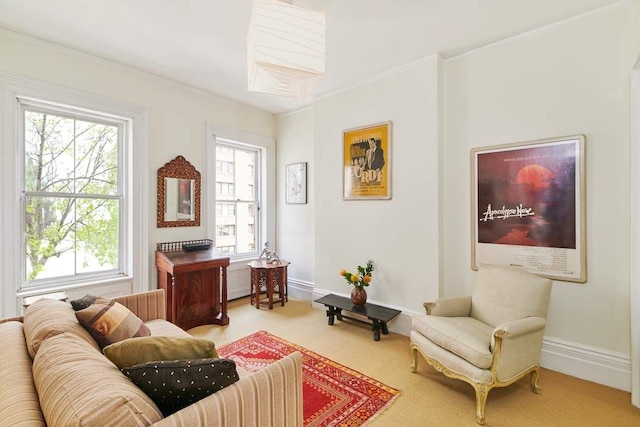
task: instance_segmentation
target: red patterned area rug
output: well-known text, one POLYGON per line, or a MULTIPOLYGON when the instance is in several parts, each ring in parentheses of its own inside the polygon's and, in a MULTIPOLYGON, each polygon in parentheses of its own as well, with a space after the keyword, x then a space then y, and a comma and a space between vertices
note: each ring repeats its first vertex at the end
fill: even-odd
POLYGON ((303 410, 305 426, 359 426, 371 420, 389 406, 399 394, 399 391, 351 369, 304 348, 264 331, 260 331, 216 349, 222 357, 229 358, 235 361, 237 365, 249 371, 254 372, 295 351, 300 351, 303 356, 303 410))

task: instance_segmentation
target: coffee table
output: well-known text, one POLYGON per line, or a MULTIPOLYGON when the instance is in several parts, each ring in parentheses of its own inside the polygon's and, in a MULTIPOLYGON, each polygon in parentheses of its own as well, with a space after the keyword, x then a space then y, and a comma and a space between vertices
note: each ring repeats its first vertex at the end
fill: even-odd
POLYGON ((362 305, 354 305, 350 299, 333 294, 329 294, 315 300, 315 302, 323 304, 327 307, 326 315, 328 316, 328 325, 332 326, 336 317, 340 321, 347 319, 372 326, 373 336, 374 341, 380 341, 380 333, 384 334, 388 334, 387 322, 401 313, 401 311, 369 303, 362 305), (348 316, 343 314, 342 310, 365 316, 372 322, 370 323, 360 319, 348 316))

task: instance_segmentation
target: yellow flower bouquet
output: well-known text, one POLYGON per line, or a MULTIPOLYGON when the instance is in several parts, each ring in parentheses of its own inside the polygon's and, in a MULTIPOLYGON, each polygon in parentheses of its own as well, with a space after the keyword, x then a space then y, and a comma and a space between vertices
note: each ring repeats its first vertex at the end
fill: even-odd
POLYGON ((369 285, 372 279, 372 273, 374 270, 373 260, 368 260, 365 266, 357 266, 357 273, 351 273, 344 269, 340 271, 340 275, 344 277, 348 284, 353 285, 361 289, 369 285))

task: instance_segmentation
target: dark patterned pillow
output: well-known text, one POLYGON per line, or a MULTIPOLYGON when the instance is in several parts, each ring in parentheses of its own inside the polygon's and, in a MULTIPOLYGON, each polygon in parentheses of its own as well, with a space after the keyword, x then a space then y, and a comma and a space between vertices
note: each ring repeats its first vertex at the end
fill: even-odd
POLYGON ((83 297, 75 300, 70 301, 70 303, 75 311, 78 311, 84 309, 88 307, 94 303, 98 297, 93 295, 87 294, 83 297))
POLYGON ((235 362, 229 359, 218 359, 209 358, 205 359, 163 361, 149 362, 121 369, 123 373, 129 378, 154 401, 165 417, 187 406, 232 384, 239 380, 235 362))
POLYGON ((76 317, 81 325, 88 330, 101 348, 113 343, 134 337, 150 336, 151 334, 149 329, 142 320, 133 314, 128 308, 117 302, 109 299, 98 297, 95 302, 86 308, 75 312, 76 317))

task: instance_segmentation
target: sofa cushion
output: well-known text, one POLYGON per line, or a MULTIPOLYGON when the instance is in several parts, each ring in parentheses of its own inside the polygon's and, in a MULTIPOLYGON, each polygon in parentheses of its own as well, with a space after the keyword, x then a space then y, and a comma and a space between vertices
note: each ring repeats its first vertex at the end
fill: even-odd
POLYGON ((103 349, 104 355, 119 368, 134 366, 145 362, 185 359, 219 358, 218 354, 216 350, 214 342, 204 339, 191 337, 187 338, 181 338, 161 336, 150 336, 148 337, 139 337, 127 339, 107 346, 103 349))
POLYGON ((149 362, 130 367, 123 368, 122 372, 153 399, 165 416, 169 415, 193 403, 234 383, 239 380, 235 364, 231 359, 208 359, 181 360, 149 362))
POLYGON ((145 324, 151 331, 151 336, 160 336, 183 337, 193 337, 190 334, 176 325, 166 320, 160 319, 153 319, 155 320, 146 321, 145 324))
POLYGON ((81 325, 85 327, 91 334, 101 348, 111 344, 128 338, 146 336, 150 336, 150 330, 139 318, 123 305, 119 303, 109 299, 98 297, 95 302, 86 308, 75 312, 77 318, 81 325))
POLYGON ((33 374, 42 412, 48 425, 55 426, 102 426, 149 425, 161 419, 161 413, 151 399, 127 378, 97 350, 79 338, 67 332, 48 339, 42 343, 33 363, 33 374))
POLYGON ((491 366, 493 356, 490 350, 493 328, 470 317, 444 317, 424 315, 414 315, 412 321, 412 329, 418 332, 443 348, 461 357, 479 368, 486 369, 491 366))
POLYGON ((0 343, 2 343, 2 363, 0 363, 0 376, 1 380, 0 393, 0 426, 13 426, 17 425, 44 426, 45 424, 40 408, 37 392, 33 381, 32 370, 32 360, 28 352, 23 330, 23 323, 15 321, 0 323, 0 343))
POLYGON ((41 344, 48 338, 65 332, 73 334, 83 339, 97 349, 99 348, 96 342, 88 331, 80 325, 70 304, 62 301, 47 299, 41 299, 32 304, 26 309, 24 317, 24 332, 29 353, 33 360, 41 344))

